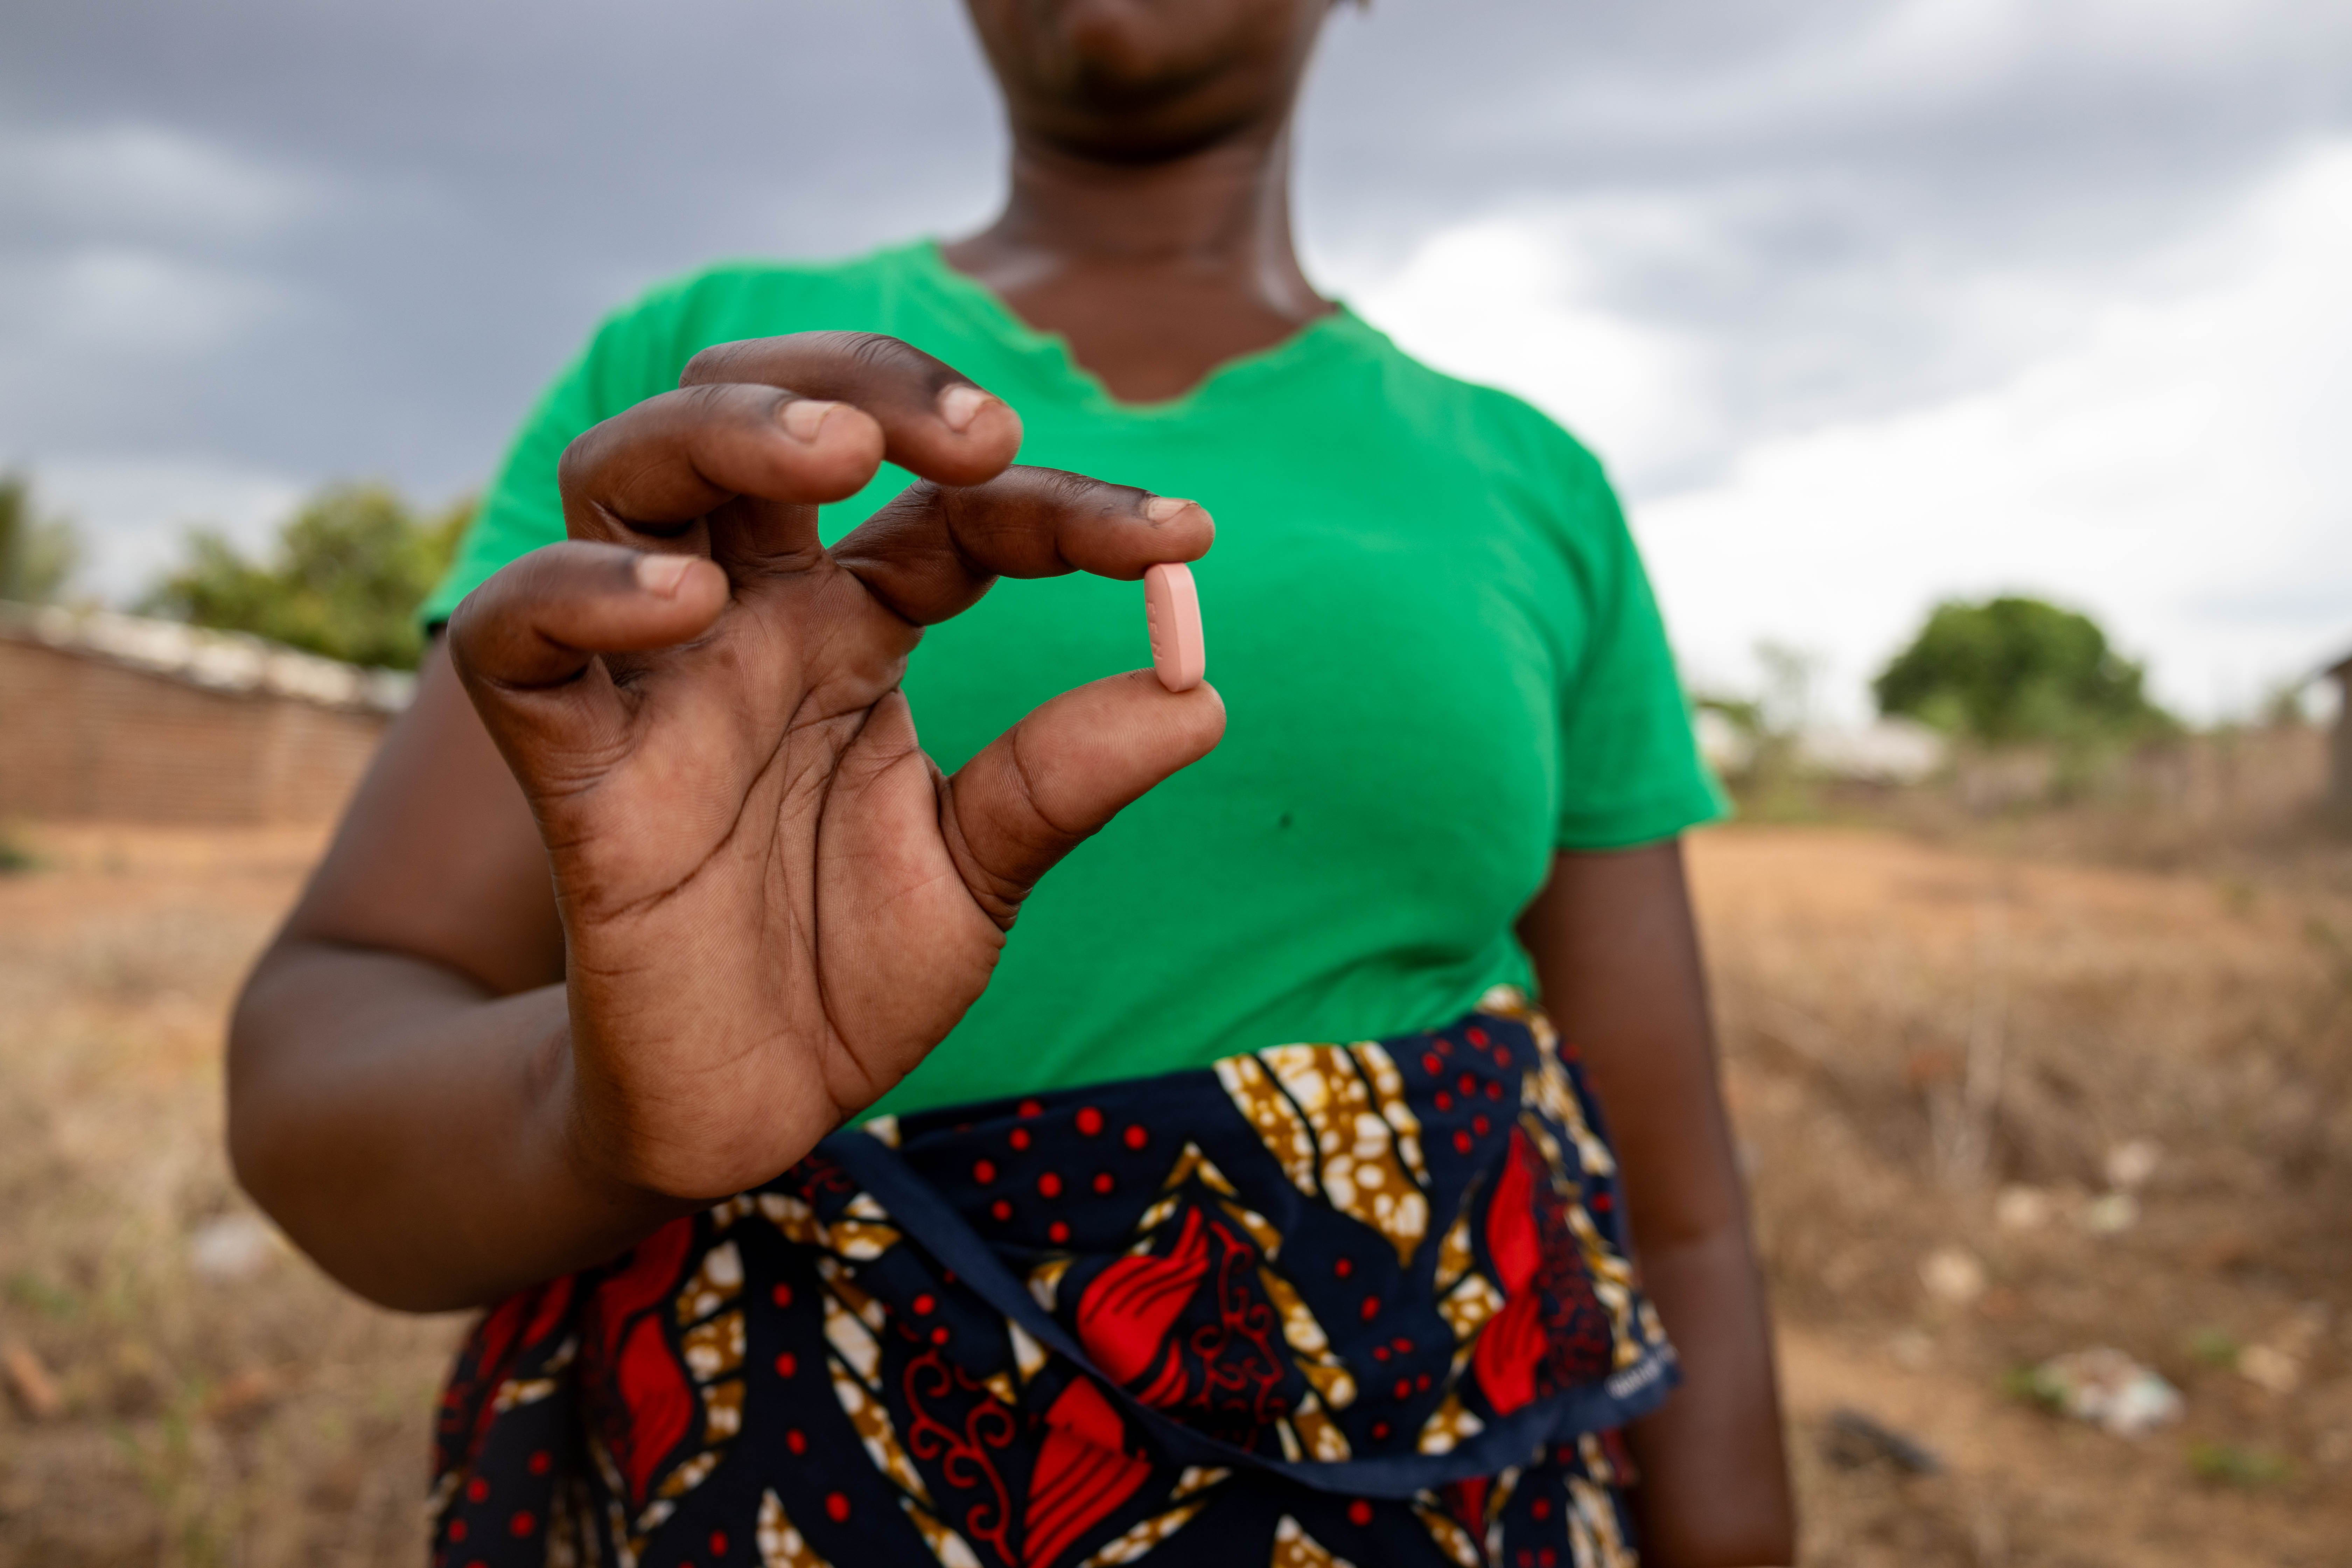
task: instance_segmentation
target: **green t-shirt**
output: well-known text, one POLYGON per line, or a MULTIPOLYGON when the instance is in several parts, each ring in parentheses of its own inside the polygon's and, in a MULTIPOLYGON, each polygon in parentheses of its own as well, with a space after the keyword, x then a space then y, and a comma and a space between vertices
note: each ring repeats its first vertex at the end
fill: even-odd
MULTIPOLYGON (((1546 879, 1555 848, 1610 848, 1658 841, 1720 814, 1639 557, 1599 463, 1549 419, 1510 395, 1434 374, 1344 310, 1160 405, 1126 405, 924 242, 832 266, 728 265, 658 288, 608 320, 536 405, 425 616, 438 621, 499 565, 563 535, 555 469, 565 445, 588 426, 673 386, 688 357, 711 343, 816 329, 873 330, 924 348, 1013 405, 1025 423, 1021 459, 1200 500, 1218 523, 1214 551, 1196 566, 1212 679, 1228 705, 1229 729, 1219 749, 1145 796, 1046 877, 1025 907, 989 989, 958 1028, 881 1108, 897 1111, 1197 1067, 1225 1054, 1297 1040, 1356 1040, 1436 1026, 1466 1011, 1496 983, 1533 985, 1513 924, 1546 879)), ((927 750, 951 772, 1034 705, 1066 688, 1149 662, 1140 584, 1077 576, 998 584, 972 610, 926 633, 903 681, 927 750)), ((823 537, 835 541, 908 481, 888 468, 861 494, 823 510, 823 537)))

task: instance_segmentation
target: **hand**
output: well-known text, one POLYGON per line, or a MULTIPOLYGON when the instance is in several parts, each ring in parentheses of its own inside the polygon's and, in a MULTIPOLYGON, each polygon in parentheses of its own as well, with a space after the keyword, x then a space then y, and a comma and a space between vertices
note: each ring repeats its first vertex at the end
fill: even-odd
POLYGON ((816 332, 710 349, 689 365, 681 385, 586 432, 565 453, 561 483, 570 540, 521 557, 477 590, 452 617, 451 654, 471 700, 529 799, 550 856, 566 938, 570 1142, 586 1171, 667 1198, 709 1200, 771 1179, 918 1065, 982 994, 1022 902, 1041 875, 1129 802, 1218 743, 1224 709, 1211 687, 1171 695, 1145 670, 1080 686, 1034 710, 950 778, 921 750, 899 679, 923 627, 968 609, 1000 574, 1035 578, 1082 570, 1124 580, 1208 551, 1213 525, 1200 507, 1055 471, 1008 467, 1021 440, 1018 416, 941 363, 885 337, 816 332), (816 504, 855 494, 887 457, 923 479, 829 551, 817 542, 816 504))

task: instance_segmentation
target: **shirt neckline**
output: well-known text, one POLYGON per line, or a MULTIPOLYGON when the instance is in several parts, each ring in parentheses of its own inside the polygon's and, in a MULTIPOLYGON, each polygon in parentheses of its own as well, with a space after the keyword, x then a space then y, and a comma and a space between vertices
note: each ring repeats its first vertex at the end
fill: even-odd
POLYGON ((1339 352, 1385 341, 1342 300, 1333 300, 1334 310, 1307 323, 1276 342, 1220 363, 1191 388, 1174 397, 1152 402, 1130 402, 1116 396, 1096 374, 1078 363, 1064 335, 1033 328, 986 286, 953 268, 945 258, 940 240, 932 237, 909 245, 902 252, 909 277, 930 294, 1027 362, 1033 369, 1090 414, 1142 420, 1178 418, 1196 412, 1207 402, 1230 395, 1236 390, 1286 375, 1339 352))

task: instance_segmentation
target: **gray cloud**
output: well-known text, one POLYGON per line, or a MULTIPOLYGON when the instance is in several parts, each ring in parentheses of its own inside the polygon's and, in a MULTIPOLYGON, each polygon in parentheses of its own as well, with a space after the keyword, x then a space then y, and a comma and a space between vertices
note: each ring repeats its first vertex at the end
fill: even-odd
MULTIPOLYGON (((950 0, 676 0, 661 6, 589 0, 361 6, 305 0, 17 0, 0 76, 0 453, 24 459, 172 457, 300 478, 378 473, 434 494, 479 481, 528 398, 603 310, 656 278, 727 254, 833 254, 982 217, 998 192, 1002 141, 978 56, 950 0)), ((1336 16, 1302 126, 1304 222, 1312 252, 1376 268, 1445 223, 1496 210, 1571 211, 1599 299, 1615 310, 1718 344, 1727 401, 1717 458, 1756 436, 1945 395, 2000 376, 2045 328, 2022 300, 2123 279, 2210 220, 2298 145, 2352 122, 2352 8, 2287 0, 1382 0, 1336 16)))

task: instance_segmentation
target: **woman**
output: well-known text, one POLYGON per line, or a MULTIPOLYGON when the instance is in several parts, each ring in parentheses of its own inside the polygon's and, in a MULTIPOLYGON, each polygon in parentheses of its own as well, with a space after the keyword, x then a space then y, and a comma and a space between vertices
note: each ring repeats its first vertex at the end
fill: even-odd
POLYGON ((1523 1563, 1634 1560, 1681 1565, 1785 1563, 1793 1550, 1766 1328, 1718 1091, 1675 836, 1715 813, 1641 568, 1596 464, 1523 404, 1428 373, 1306 283, 1288 238, 1288 121, 1328 0, 975 0, 1014 132, 1011 201, 983 234, 818 268, 725 267, 658 290, 611 319, 532 413, 429 616, 448 628, 305 898, 247 986, 232 1040, 231 1138, 241 1178, 305 1248, 357 1291, 409 1309, 488 1303, 442 1407, 436 1561, 837 1563, 1523 1563), (1171 693, 1133 664, 1144 569, 1199 560, 1217 685, 1171 693))

